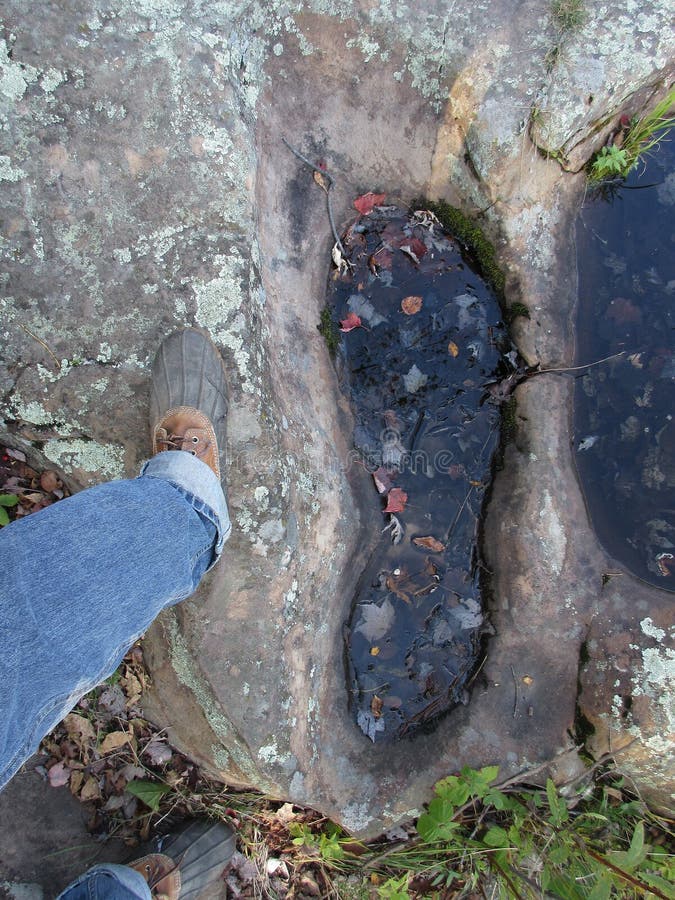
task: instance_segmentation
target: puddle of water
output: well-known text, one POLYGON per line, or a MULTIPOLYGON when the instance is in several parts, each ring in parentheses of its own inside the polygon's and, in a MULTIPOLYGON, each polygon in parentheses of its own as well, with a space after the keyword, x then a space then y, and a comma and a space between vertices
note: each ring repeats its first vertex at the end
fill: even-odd
POLYGON ((330 283, 328 301, 336 323, 357 315, 363 324, 342 335, 337 362, 343 388, 350 396, 355 418, 354 443, 360 463, 373 475, 371 503, 382 511, 382 533, 360 581, 346 634, 349 690, 358 725, 373 741, 403 736, 467 698, 467 687, 478 662, 485 625, 481 601, 477 535, 482 502, 489 482, 493 455, 499 443, 500 411, 493 384, 514 368, 498 301, 454 240, 428 218, 425 225, 395 207, 382 207, 359 219, 346 233, 345 242, 353 268, 330 283))
POLYGON ((592 368, 577 380, 575 395, 575 453, 580 478, 596 533, 608 552, 639 577, 662 588, 675 590, 675 429, 673 395, 675 376, 675 234, 673 228, 675 205, 675 143, 664 141, 642 171, 632 175, 610 200, 587 201, 578 219, 577 230, 580 295, 577 356, 580 364, 624 351, 622 357, 592 368))

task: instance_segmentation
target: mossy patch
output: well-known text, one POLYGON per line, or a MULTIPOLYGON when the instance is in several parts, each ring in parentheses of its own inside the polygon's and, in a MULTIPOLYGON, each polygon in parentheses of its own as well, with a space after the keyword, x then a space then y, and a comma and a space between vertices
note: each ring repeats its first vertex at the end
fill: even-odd
POLYGON ((442 200, 433 203, 422 198, 413 202, 416 208, 428 209, 435 214, 447 232, 454 236, 469 252, 473 256, 482 276, 491 286, 500 300, 504 300, 505 277, 497 261, 495 248, 478 225, 473 222, 459 209, 442 200))
POLYGON ((506 313, 506 318, 509 325, 513 323, 514 320, 519 317, 530 319, 530 311, 526 304, 519 301, 516 301, 509 306, 506 313))
POLYGON ((332 318, 331 312, 328 306, 324 306, 320 314, 320 320, 317 329, 324 339, 331 356, 334 357, 339 343, 339 330, 332 318))

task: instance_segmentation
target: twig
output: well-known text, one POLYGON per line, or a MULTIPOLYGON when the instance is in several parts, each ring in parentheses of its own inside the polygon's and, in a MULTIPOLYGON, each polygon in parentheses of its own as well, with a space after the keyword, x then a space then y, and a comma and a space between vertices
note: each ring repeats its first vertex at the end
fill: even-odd
POLYGON ((513 679, 514 685, 514 701, 513 718, 516 718, 517 714, 518 696, 518 689, 516 675, 512 664, 510 667, 513 679))
POLYGON ((452 523, 447 533, 446 539, 446 543, 448 542, 460 517, 462 512, 468 501, 475 486, 471 485, 461 505, 458 510, 452 523))
POLYGON ((45 342, 31 331, 23 324, 19 323, 19 326, 31 337, 39 343, 50 356, 51 356, 55 363, 57 368, 57 372, 61 370, 61 362, 45 342))
POLYGON ((611 360, 624 355, 628 352, 624 350, 617 353, 596 361, 587 364, 571 367, 551 368, 538 370, 530 376, 554 372, 570 372, 588 368, 611 360))
POLYGON ((332 209, 330 191, 334 185, 334 180, 330 174, 325 170, 317 166, 313 163, 296 149, 282 136, 282 140, 286 147, 299 159, 308 166, 315 172, 321 175, 328 183, 328 187, 324 188, 327 199, 327 208, 330 226, 336 244, 342 256, 346 258, 346 253, 339 236, 335 224, 332 209))

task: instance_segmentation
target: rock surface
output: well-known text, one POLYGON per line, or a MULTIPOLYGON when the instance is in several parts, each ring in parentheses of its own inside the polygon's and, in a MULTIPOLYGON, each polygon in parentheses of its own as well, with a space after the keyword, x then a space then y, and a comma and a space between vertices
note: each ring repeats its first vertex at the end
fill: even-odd
POLYGON ((147 450, 145 422, 149 363, 161 338, 183 322, 205 325, 223 350, 233 387, 228 479, 235 530, 222 563, 193 599, 163 616, 146 640, 155 683, 150 705, 178 744, 224 779, 315 806, 362 836, 418 812, 434 781, 460 766, 500 763, 504 776, 551 759, 573 742, 580 649, 585 640, 591 654, 582 671, 589 721, 611 724, 613 736, 635 736, 630 771, 667 805, 675 778, 652 760, 670 660, 660 592, 643 588, 644 609, 634 621, 627 616, 637 587, 628 574, 602 589, 602 573, 615 570, 590 533, 569 450, 569 380, 555 375, 536 376, 518 389, 517 432, 497 479, 484 536, 495 576, 494 637, 471 703, 442 720, 435 732, 381 751, 357 731, 347 708, 341 634, 377 512, 363 507, 360 475, 344 468, 350 447, 350 414, 340 396, 328 354, 317 329, 332 243, 322 191, 280 140, 285 137, 311 159, 323 157, 337 181, 332 201, 339 226, 357 194, 375 188, 405 201, 422 194, 481 210, 506 268, 508 300, 527 303, 532 318, 517 320, 513 333, 526 360, 547 367, 572 365, 576 285, 571 223, 584 183, 540 155, 528 135, 583 162, 582 137, 616 109, 611 84, 601 85, 590 121, 583 73, 611 72, 624 97, 640 98, 664 77, 673 40, 665 1, 642 3, 634 27, 622 26, 618 46, 592 40, 632 16, 633 0, 591 8, 581 32, 566 35, 565 51, 550 68, 559 33, 546 2, 427 4, 316 1, 280 3, 95 0, 41 10, 38 22, 24 0, 7 0, 0 46, 0 177, 4 194, 0 387, 7 438, 61 467, 75 487, 134 473, 147 450), (624 673, 640 721, 611 711, 609 695, 593 688, 604 663, 598 637, 611 595, 619 633, 629 626, 647 688, 637 698, 636 671, 624 673), (529 116, 536 104, 546 111, 546 133, 529 116))

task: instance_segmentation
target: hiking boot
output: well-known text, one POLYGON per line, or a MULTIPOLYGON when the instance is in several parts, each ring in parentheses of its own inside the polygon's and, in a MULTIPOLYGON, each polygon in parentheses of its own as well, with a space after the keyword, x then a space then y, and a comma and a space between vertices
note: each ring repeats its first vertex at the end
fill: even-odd
POLYGON ((182 450, 196 456, 208 465, 221 480, 220 457, 225 445, 228 395, 224 365, 218 349, 204 332, 195 328, 185 328, 172 334, 162 342, 153 363, 150 405, 150 420, 153 454, 166 450, 182 450))
POLYGON ((236 844, 235 835, 231 828, 223 823, 200 820, 190 823, 175 835, 169 835, 158 842, 158 850, 128 864, 133 869, 140 873, 145 879, 155 900, 186 900, 197 897, 206 887, 217 883, 234 852, 236 844))

